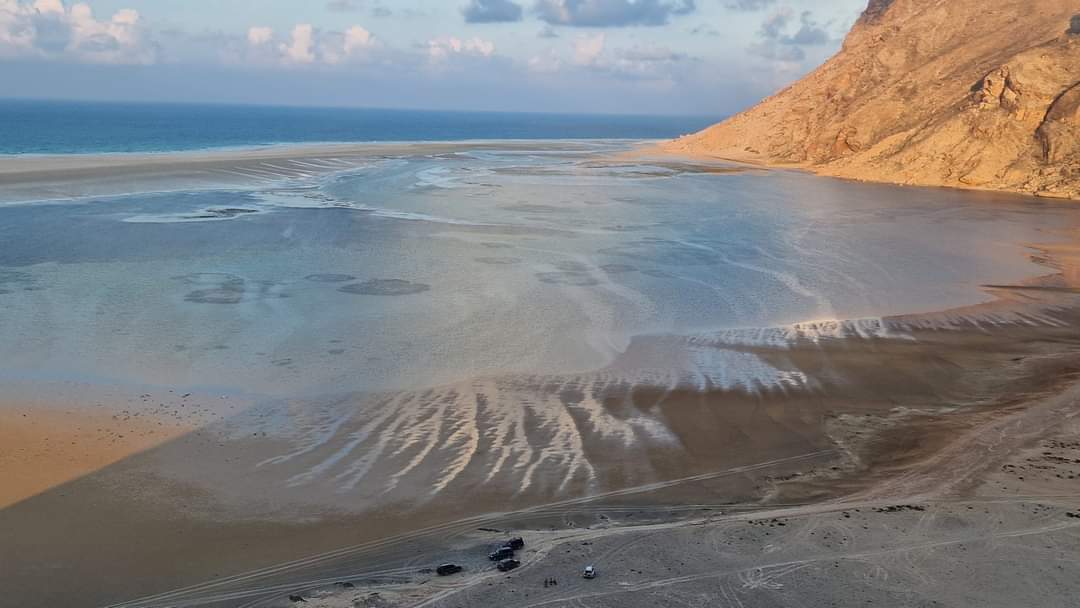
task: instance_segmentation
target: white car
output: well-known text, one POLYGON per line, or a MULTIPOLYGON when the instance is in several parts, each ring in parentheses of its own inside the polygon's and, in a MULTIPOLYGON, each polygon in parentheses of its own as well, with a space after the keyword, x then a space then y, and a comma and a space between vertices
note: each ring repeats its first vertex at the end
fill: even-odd
POLYGON ((588 579, 592 579, 596 577, 596 571, 594 566, 590 565, 585 568, 583 572, 583 578, 588 579))

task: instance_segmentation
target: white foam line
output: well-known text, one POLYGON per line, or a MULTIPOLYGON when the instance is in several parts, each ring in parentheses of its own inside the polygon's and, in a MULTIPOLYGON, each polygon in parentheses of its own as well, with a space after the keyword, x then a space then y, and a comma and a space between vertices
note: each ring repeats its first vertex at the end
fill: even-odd
POLYGON ((363 209, 370 210, 373 215, 380 217, 409 221, 420 221, 453 225, 470 226, 499 226, 503 224, 476 222, 448 218, 413 212, 399 211, 381 208, 364 207, 363 209))
POLYGON ((292 173, 279 173, 281 172, 267 170, 265 173, 271 177, 269 178, 276 181, 292 179, 298 176, 292 173))
POLYGON ((275 173, 252 167, 243 167, 235 170, 248 173, 252 177, 258 177, 267 181, 279 181, 283 177, 275 173))
POLYGON ((325 162, 317 159, 315 160, 305 161, 295 160, 291 162, 296 165, 313 169, 324 171, 341 166, 336 164, 325 162))
POLYGON ((216 173, 228 174, 242 177, 248 179, 255 178, 263 182, 266 179, 264 177, 257 175, 253 175, 249 173, 242 170, 236 169, 214 169, 213 171, 216 173))
POLYGON ((268 163, 263 163, 263 165, 272 169, 283 172, 289 176, 311 177, 315 174, 290 167, 284 167, 268 163))

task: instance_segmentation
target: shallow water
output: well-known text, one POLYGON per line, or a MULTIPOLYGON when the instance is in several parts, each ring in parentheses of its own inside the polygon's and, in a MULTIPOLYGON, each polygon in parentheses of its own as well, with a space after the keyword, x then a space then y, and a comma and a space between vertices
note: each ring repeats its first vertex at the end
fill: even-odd
MULTIPOLYGON (((1080 211, 1028 198, 848 183, 789 172, 718 173, 676 164, 610 160, 621 144, 597 142, 531 152, 488 144, 463 145, 456 154, 384 156, 362 167, 322 177, 294 178, 255 189, 174 192, 0 207, 0 354, 4 376, 199 387, 288 396, 417 388, 504 374, 565 374, 605 368, 640 334, 711 335, 722 330, 778 327, 807 320, 857 319, 949 308, 988 300, 978 285, 1019 280, 1045 271, 1027 260, 1023 244, 1053 239, 1055 231, 1077 225, 1080 211)), ((733 354, 729 362, 704 361, 732 376, 761 373, 755 362, 733 354)))

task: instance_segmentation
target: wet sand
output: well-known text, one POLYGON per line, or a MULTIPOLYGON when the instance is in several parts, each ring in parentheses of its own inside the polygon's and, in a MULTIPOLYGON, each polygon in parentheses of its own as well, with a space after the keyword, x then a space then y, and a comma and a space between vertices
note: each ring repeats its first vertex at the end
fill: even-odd
POLYGON ((86 413, 80 410, 46 409, 36 406, 32 408, 6 405, 0 408, 0 463, 4 481, 0 486, 0 509, 4 508, 103 468, 190 431, 192 427, 185 425, 168 425, 156 420, 132 421, 119 413, 86 413))
MULTIPOLYGON (((287 145, 227 150, 162 153, 27 155, 0 157, 0 202, 10 202, 76 198, 86 196, 109 196, 129 193, 259 185, 294 179, 303 179, 345 171, 354 171, 385 158, 416 154, 433 155, 452 155, 476 148, 478 142, 421 143, 387 143, 287 145)), ((490 143, 503 151, 571 150, 588 151, 591 147, 573 142, 503 141, 490 143)), ((709 164, 671 161, 669 166, 701 169, 709 164)))
POLYGON ((105 388, 77 382, 57 382, 7 381, 0 402, 0 469, 4 476, 0 489, 0 510, 173 441, 228 415, 228 410, 243 407, 236 401, 168 390, 132 392, 132 387, 105 388))

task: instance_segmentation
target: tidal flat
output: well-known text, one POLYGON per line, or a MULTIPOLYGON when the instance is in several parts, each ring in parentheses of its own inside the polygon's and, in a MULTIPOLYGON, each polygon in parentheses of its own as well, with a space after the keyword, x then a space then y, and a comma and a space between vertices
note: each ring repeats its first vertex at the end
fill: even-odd
MULTIPOLYGON (((390 605, 469 605, 521 593, 513 582, 573 564, 552 565, 556 551, 656 533, 677 548, 684 526, 809 517, 774 533, 805 538, 825 515, 906 505, 943 510, 1019 497, 1061 518, 1065 555, 1075 556, 1073 462, 1037 489, 986 485, 1025 448, 1052 439, 1070 450, 1065 414, 1079 365, 1076 248, 1080 210, 1066 203, 1017 196, 862 184, 736 165, 627 157, 627 142, 595 141, 323 146, 230 152, 45 159, 0 168, 0 402, 5 440, 0 538, 1 581, 26 605, 277 606, 298 592, 329 606, 377 595, 390 605), (481 547, 499 534, 477 529, 526 532, 540 547, 519 573, 494 585, 481 547), (464 577, 434 582, 421 570, 454 558, 470 565, 464 577), (46 441, 65 446, 40 459, 46 441)), ((701 583, 706 573, 641 573, 620 544, 600 553, 616 566, 587 597, 625 604, 623 593, 701 583)), ((742 553, 729 567, 744 605, 784 601, 777 576, 759 574, 768 543, 717 552, 729 534, 709 532, 713 557, 742 553)), ((540 594, 543 605, 571 605, 586 595, 576 586, 540 594)), ((1046 530, 1011 512, 1000 517, 1018 530, 1046 530)), ((821 548, 794 544, 788 566, 821 548)), ((890 527, 874 542, 915 542, 890 527)), ((964 515, 965 526, 990 526, 990 519, 964 515)))

